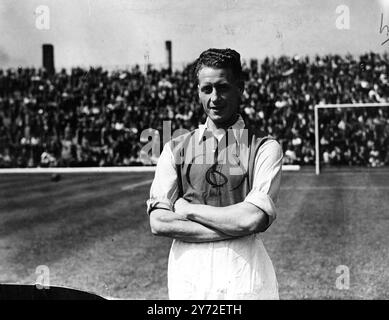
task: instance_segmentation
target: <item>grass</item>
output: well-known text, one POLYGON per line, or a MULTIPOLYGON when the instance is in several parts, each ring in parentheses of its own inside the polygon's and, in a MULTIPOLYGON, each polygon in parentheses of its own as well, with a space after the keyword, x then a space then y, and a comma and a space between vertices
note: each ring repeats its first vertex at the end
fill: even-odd
MULTIPOLYGON (((60 182, 50 182, 50 174, 14 174, 0 175, 0 283, 12 283, 31 284, 37 280, 36 267, 44 264, 50 268, 50 284, 81 289, 105 296, 129 299, 167 299, 166 276, 167 261, 171 240, 166 238, 158 238, 151 235, 145 210, 150 185, 140 186, 133 190, 121 190, 126 186, 152 179, 154 173, 95 173, 91 174, 63 174, 60 182)), ((278 204, 279 211, 277 219, 262 237, 277 273, 281 299, 389 299, 389 265, 388 258, 389 228, 389 170, 338 170, 328 171, 317 177, 310 171, 284 173, 278 204), (348 266, 350 273, 350 285, 348 290, 338 290, 335 284, 340 274, 335 271, 339 265, 348 266)))

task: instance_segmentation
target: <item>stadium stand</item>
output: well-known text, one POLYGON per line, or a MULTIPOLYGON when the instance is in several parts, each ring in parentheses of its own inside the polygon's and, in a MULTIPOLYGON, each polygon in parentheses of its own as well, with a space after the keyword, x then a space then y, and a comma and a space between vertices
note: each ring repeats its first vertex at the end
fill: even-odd
MULTIPOLYGON (((0 167, 20 167, 125 166, 150 164, 141 160, 140 151, 146 142, 139 140, 142 129, 153 128, 162 131, 162 120, 172 120, 172 131, 181 128, 192 130, 205 119, 197 98, 197 86, 192 70, 192 64, 182 70, 171 73, 163 69, 157 70, 150 66, 144 71, 135 65, 131 70, 116 70, 110 72, 101 68, 62 70, 50 76, 44 69, 24 68, 0 70, 0 167)), ((285 155, 284 164, 314 165, 314 108, 315 104, 387 102, 389 94, 388 73, 388 55, 369 53, 358 57, 333 55, 317 56, 265 58, 257 68, 257 63, 244 64, 246 86, 242 106, 242 114, 249 125, 257 127, 274 136, 282 145, 285 155)), ((347 110, 329 109, 321 113, 320 140, 323 164, 334 165, 384 166, 389 164, 389 120, 387 108, 360 108, 347 110)))

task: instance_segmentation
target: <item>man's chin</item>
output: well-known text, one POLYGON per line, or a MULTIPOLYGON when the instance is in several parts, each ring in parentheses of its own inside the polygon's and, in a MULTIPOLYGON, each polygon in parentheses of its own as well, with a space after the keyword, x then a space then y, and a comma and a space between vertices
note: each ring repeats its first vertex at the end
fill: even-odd
POLYGON ((213 115, 208 115, 211 121, 218 127, 223 127, 227 124, 230 124, 232 121, 232 119, 221 116, 213 115))
POLYGON ((216 124, 224 124, 222 123, 226 122, 226 120, 223 116, 215 115, 208 115, 211 120, 216 124))

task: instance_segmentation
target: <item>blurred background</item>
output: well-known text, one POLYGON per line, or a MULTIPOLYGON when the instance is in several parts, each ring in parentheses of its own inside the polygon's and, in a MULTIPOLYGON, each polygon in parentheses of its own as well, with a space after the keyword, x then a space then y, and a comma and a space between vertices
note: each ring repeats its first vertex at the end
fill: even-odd
MULTIPOLYGON (((182 127, 191 130, 205 119, 197 98, 196 80, 193 76, 191 65, 201 52, 210 47, 232 47, 241 53, 247 84, 241 112, 250 124, 262 128, 281 142, 285 153, 285 163, 307 165, 314 164, 314 126, 313 109, 315 104, 386 102, 388 93, 388 68, 386 19, 389 23, 388 1, 274 1, 182 1, 178 4, 168 0, 124 1, 5 1, 0 4, 0 25, 3 35, 0 47, 0 167, 74 166, 111 166, 155 164, 156 158, 140 156, 140 151, 147 141, 140 141, 141 132, 148 128, 162 130, 162 120, 172 120, 172 130, 182 127)), ((388 141, 387 108, 323 110, 320 121, 321 161, 326 164, 380 166, 388 164, 388 141)))

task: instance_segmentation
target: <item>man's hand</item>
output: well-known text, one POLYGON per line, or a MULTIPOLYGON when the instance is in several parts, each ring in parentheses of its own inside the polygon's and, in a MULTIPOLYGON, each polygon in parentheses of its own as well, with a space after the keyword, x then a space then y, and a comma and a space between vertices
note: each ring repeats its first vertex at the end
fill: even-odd
POLYGON ((183 198, 180 198, 175 202, 174 207, 174 211, 177 213, 182 215, 186 217, 191 213, 191 210, 192 204, 183 198))

